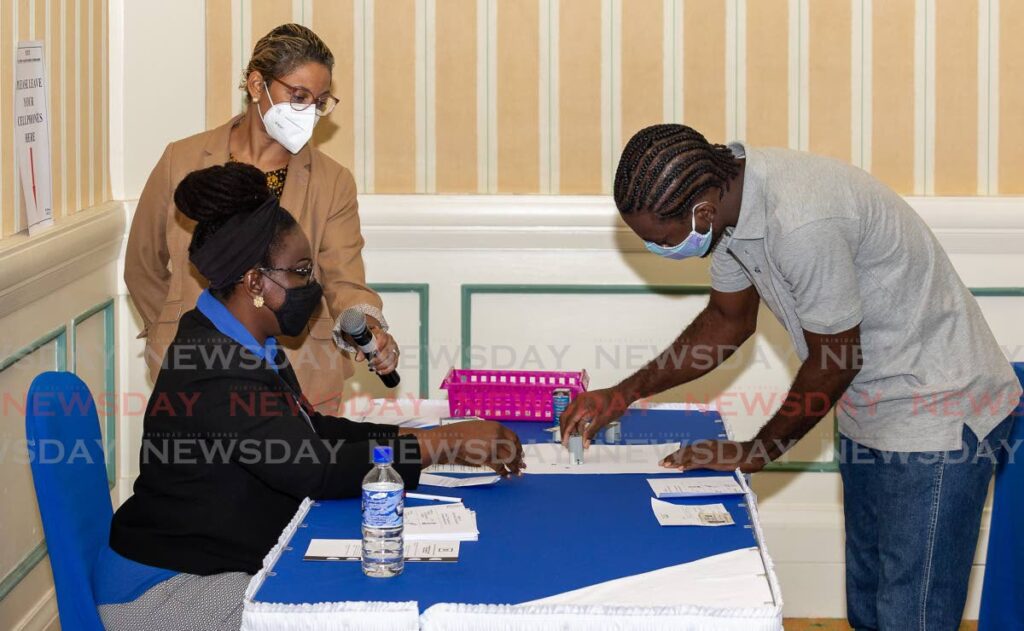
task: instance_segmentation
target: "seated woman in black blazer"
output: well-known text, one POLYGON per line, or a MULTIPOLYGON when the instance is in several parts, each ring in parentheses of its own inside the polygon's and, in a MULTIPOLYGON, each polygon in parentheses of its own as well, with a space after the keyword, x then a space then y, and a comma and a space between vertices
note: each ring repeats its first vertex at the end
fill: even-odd
POLYGON ((421 430, 358 422, 320 414, 305 404, 293 371, 273 336, 299 334, 320 302, 321 289, 312 275, 312 252, 306 236, 267 188, 264 175, 251 165, 231 163, 191 173, 176 188, 175 203, 182 213, 197 222, 189 251, 192 264, 211 284, 193 310, 182 316, 176 338, 168 351, 146 410, 140 471, 132 496, 114 515, 108 549, 102 551, 92 583, 106 629, 239 629, 244 589, 305 497, 323 499, 359 496, 374 444, 393 447, 395 466, 409 489, 416 486, 421 468, 443 461, 487 465, 506 476, 522 472, 522 449, 516 435, 498 423, 478 422, 421 430))

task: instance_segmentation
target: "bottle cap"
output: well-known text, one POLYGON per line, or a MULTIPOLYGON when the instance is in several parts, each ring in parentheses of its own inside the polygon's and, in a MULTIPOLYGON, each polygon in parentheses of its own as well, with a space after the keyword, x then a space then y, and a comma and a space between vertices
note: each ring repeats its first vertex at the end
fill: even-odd
POLYGON ((373 448, 373 464, 390 464, 393 462, 392 449, 390 446, 379 446, 373 448))

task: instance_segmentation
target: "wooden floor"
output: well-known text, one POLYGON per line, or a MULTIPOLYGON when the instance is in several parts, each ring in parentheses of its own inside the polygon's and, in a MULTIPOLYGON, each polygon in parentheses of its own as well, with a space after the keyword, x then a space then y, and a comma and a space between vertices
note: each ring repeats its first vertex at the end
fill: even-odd
MULTIPOLYGON (((789 618, 784 620, 784 627, 786 631, 851 631, 851 627, 847 624, 846 620, 836 619, 801 619, 789 618)), ((964 623, 960 626, 961 631, 977 631, 977 621, 969 621, 964 623)))

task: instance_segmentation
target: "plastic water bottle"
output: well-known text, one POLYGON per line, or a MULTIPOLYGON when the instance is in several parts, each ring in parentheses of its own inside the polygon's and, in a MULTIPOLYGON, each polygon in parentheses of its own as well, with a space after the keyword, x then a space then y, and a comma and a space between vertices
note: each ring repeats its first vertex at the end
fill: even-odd
POLYGON ((399 575, 404 568, 403 523, 404 497, 404 485, 402 479, 391 465, 393 461, 391 446, 374 447, 373 454, 374 468, 364 477, 362 488, 362 571, 369 577, 391 577, 399 575))

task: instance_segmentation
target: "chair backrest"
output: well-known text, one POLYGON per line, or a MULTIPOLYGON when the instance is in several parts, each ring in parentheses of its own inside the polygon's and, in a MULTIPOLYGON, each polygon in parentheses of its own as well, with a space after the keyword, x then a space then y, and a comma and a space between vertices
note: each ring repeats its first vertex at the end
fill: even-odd
POLYGON ((46 372, 34 378, 27 396, 26 419, 26 436, 32 456, 31 468, 53 574, 62 628, 81 631, 104 630, 96 606, 91 584, 92 572, 98 553, 109 537, 112 509, 106 471, 103 446, 96 407, 86 384, 74 374, 66 372, 46 372))

